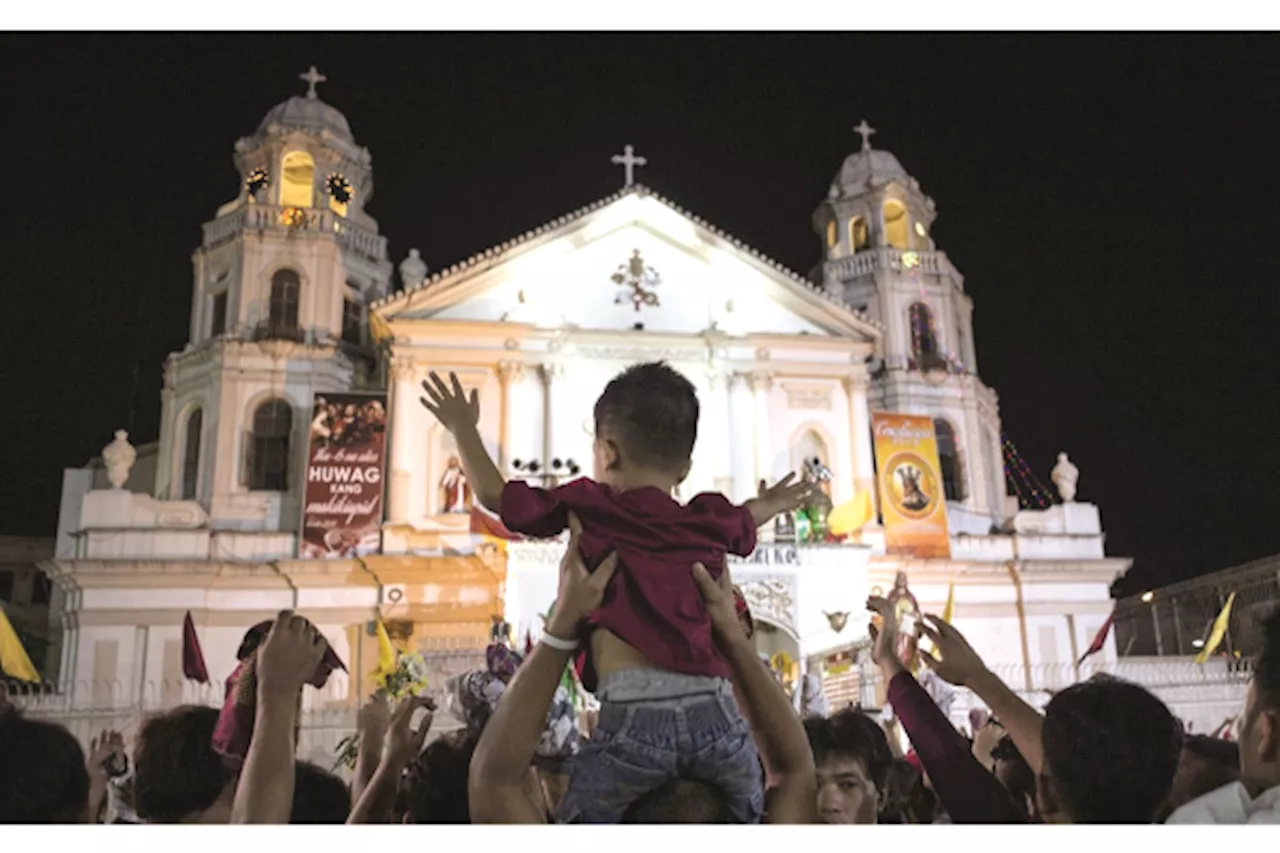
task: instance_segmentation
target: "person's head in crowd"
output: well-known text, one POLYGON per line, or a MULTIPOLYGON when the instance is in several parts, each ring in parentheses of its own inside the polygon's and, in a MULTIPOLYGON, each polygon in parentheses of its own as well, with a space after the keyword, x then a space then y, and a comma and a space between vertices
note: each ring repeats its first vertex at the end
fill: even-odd
POLYGON ((883 729, 859 710, 847 709, 826 718, 812 717, 805 720, 804 725, 814 759, 817 779, 819 820, 829 824, 871 824, 876 822, 893 756, 883 729))
POLYGON ((343 780, 334 774, 310 762, 295 761, 295 786, 289 824, 344 824, 349 816, 351 804, 349 788, 343 780))
POLYGON ((1038 814, 1035 804, 1035 774, 1010 737, 1006 734, 995 746, 991 754, 995 764, 992 772, 1009 793, 1014 802, 1034 822, 1038 822, 1038 814))
POLYGON ((0 707, 0 824, 26 824, 78 823, 86 821, 89 802, 89 778, 84 751, 74 736, 59 724, 27 718, 11 705, 0 707))
POLYGON ((1109 677, 1099 676, 1059 691, 1046 707, 1042 730, 1043 764, 1037 784, 1037 806, 1045 821, 1092 824, 1153 823, 1170 790, 1181 751, 1182 734, 1179 725, 1164 703, 1141 686, 1109 677))
POLYGON ((1254 662, 1254 673, 1247 694, 1239 738, 1241 780, 1252 797, 1257 797, 1263 792, 1280 786, 1280 607, 1262 620, 1263 650, 1254 662))
POLYGON ((149 718, 139 730, 134 756, 134 803, 138 817, 150 823, 229 823, 235 787, 235 775, 225 767, 222 758, 213 748, 212 740, 219 713, 217 709, 201 706, 182 706, 149 718))
POLYGON ((728 796, 723 790, 714 785, 704 781, 686 778, 675 778, 639 798, 628 807, 620 822, 624 824, 727 824, 733 822, 728 796))
POLYGON ((891 764, 886 779, 884 794, 877 822, 887 824, 932 824, 936 815, 937 803, 935 795, 925 786, 922 775, 915 766, 904 758, 894 758, 891 764))
POLYGON ((1190 735, 1185 737, 1173 783, 1167 800, 1160 817, 1162 821, 1183 805, 1222 786, 1238 780, 1240 776, 1240 751, 1237 743, 1204 735, 1190 735))
POLYGON ((686 378, 665 363, 656 362, 631 366, 610 381, 595 404, 594 476, 598 482, 623 490, 648 485, 671 491, 684 480, 690 470, 699 417, 699 405, 694 387, 686 378))
POLYGON ((405 823, 428 824, 470 824, 468 788, 468 776, 474 752, 479 739, 479 733, 464 729, 434 740, 407 769, 401 783, 399 809, 405 823))

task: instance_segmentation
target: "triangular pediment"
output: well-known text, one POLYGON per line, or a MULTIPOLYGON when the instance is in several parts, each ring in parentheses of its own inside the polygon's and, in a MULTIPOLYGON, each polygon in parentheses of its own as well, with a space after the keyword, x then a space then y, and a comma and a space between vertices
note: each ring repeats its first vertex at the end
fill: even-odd
POLYGON ((812 335, 874 340, 881 334, 875 323, 806 279, 642 187, 633 187, 431 276, 420 286, 397 294, 373 306, 382 320, 432 320, 489 323, 505 321, 543 328, 697 334, 712 330, 731 335, 812 335))

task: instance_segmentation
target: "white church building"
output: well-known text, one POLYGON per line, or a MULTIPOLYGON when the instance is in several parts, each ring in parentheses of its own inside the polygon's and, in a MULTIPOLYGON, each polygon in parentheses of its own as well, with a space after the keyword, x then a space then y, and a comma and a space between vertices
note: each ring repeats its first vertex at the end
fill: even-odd
MULTIPOLYGON (((831 496, 836 505, 876 488, 871 413, 890 412, 930 417, 937 433, 951 541, 951 558, 919 560, 886 553, 884 532, 874 520, 841 545, 777 543, 766 530, 756 554, 732 567, 761 624, 761 652, 785 653, 838 688, 846 667, 826 667, 866 636, 865 598, 904 571, 923 611, 940 613, 953 587, 955 622, 1018 688, 1030 689, 1037 672, 1058 672, 1064 684, 1112 608, 1109 587, 1130 561, 1107 556, 1097 507, 1075 502, 1021 512, 1006 493, 998 397, 979 376, 973 310, 962 276, 931 236, 936 206, 891 153, 871 147, 869 127, 816 202, 812 224, 822 259, 808 275, 794 272, 632 179, 643 158, 622 154, 623 189, 431 275, 415 249, 398 267, 403 287, 395 290, 385 240, 366 208, 374 192, 372 161, 341 112, 318 98, 313 68, 307 93, 272 107, 256 130, 234 146, 239 192, 214 213, 194 254, 190 340, 166 362, 160 439, 139 450, 123 489, 111 487, 101 462, 65 473, 57 556, 42 565, 58 585, 52 618, 62 640, 58 680, 71 704, 163 703, 194 695, 181 674, 181 620, 192 613, 213 678, 226 678, 245 628, 291 606, 320 625, 352 672, 312 702, 348 705, 367 692, 376 654, 370 623, 380 613, 403 644, 435 655, 482 649, 493 618, 506 617, 519 641, 537 635, 555 592, 560 542, 516 542, 503 549, 471 546, 470 516, 448 512, 440 484, 455 448, 417 398, 428 371, 454 371, 480 395, 482 435, 506 475, 552 484, 590 467, 592 403, 610 377, 633 362, 666 359, 697 386, 703 412, 694 464, 682 495, 717 489, 740 501, 815 455, 832 471, 831 496), (299 560, 301 492, 313 395, 385 389, 390 401, 382 553, 357 560, 299 560), (367 332, 372 323, 390 336, 381 354, 367 332)), ((1111 642, 1092 662, 1115 661, 1111 642)))

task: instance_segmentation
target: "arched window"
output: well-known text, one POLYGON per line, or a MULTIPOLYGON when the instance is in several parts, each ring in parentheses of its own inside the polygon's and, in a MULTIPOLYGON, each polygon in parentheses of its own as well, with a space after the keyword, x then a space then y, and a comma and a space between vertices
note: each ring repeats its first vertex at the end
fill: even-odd
POLYGON ((183 446, 181 492, 181 500, 191 500, 196 498, 200 456, 200 445, 202 429, 202 409, 196 408, 188 415, 183 446))
POLYGON ((934 419, 934 427, 945 497, 949 501, 960 501, 964 499, 963 478, 957 440, 954 430, 949 422, 943 419, 934 419))
POLYGON ((282 163, 282 176, 280 194, 280 205, 286 207, 310 208, 313 202, 314 184, 314 160, 308 153, 301 151, 292 151, 285 154, 282 163))
POLYGON ((931 310, 923 303, 912 303, 909 309, 909 320, 913 358, 917 369, 931 369, 940 367, 944 363, 941 355, 931 310))
POLYGON ((245 461, 246 483, 251 490, 284 492, 288 490, 288 472, 290 461, 290 437, 292 426, 292 413, 288 403, 280 399, 271 399, 260 404, 254 412, 251 432, 246 438, 247 457, 245 461))
POLYGON ((827 248, 832 249, 836 248, 838 241, 838 234, 836 220, 830 220, 827 222, 826 235, 827 248))
POLYGON ((827 444, 818 432, 812 429, 807 429, 793 441, 791 449, 791 469, 799 474, 804 471, 807 463, 811 463, 815 459, 819 460, 824 466, 829 466, 832 462, 827 444))
POLYGON ((910 235, 909 228, 909 218, 905 205, 898 201, 890 199, 883 204, 883 213, 885 232, 885 241, 891 247, 898 249, 905 250, 909 248, 910 235))
POLYGON ((849 223, 849 240, 852 251, 856 252, 867 248, 869 241, 869 237, 866 219, 861 216, 855 216, 849 223))
POLYGON ((297 272, 288 268, 277 271, 272 277, 269 305, 269 325, 274 329, 296 329, 298 324, 298 313, 300 286, 300 278, 297 272))

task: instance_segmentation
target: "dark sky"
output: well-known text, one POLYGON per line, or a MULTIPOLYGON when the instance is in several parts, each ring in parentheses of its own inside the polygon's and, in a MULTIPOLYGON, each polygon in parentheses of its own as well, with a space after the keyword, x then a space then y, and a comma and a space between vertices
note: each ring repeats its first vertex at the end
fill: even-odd
POLYGON ((1280 83, 1275 36, 813 35, 8 35, 0 36, 7 225, 0 240, 0 386, 14 416, 3 442, 7 484, 0 492, 0 532, 49 534, 56 526, 61 468, 83 464, 126 425, 140 444, 158 435, 162 362, 187 339, 192 254, 204 222, 239 190, 231 149, 275 103, 305 90, 297 75, 314 62, 329 78, 320 95, 347 115, 358 141, 373 152, 377 187, 370 209, 389 238, 394 262, 415 245, 435 269, 606 196, 621 184, 609 157, 629 141, 650 160, 640 179, 659 192, 798 271, 810 270, 820 251, 809 217, 857 140, 850 128, 864 116, 879 130, 873 144, 893 152, 939 205, 934 237, 961 270, 974 301, 980 373, 1000 393, 1005 430, 1045 481, 1058 449, 1068 450, 1081 469, 1080 498, 1101 505, 1109 553, 1137 558, 1130 587, 1140 588, 1280 551, 1275 345, 1280 321, 1280 171, 1275 166, 1280 83))

